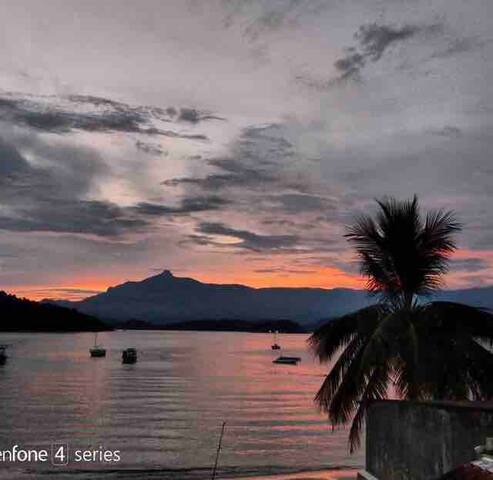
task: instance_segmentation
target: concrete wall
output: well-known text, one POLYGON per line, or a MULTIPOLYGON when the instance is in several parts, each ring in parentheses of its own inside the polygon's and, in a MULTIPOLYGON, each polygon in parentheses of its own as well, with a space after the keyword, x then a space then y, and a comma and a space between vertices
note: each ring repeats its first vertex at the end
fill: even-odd
POLYGON ((426 403, 403 401, 378 401, 371 404, 367 413, 366 444, 366 470, 380 480, 433 480, 457 466, 475 458, 473 447, 483 444, 487 436, 493 436, 493 404, 475 403, 426 403))

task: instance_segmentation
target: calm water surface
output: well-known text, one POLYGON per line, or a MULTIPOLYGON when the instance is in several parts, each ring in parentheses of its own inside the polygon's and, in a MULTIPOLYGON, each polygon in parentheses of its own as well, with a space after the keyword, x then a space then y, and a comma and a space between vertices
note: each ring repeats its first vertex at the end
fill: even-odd
POLYGON ((313 397, 321 383, 326 368, 318 366, 306 348, 307 335, 285 335, 281 337, 284 354, 303 357, 299 366, 273 365, 272 360, 279 354, 270 350, 272 336, 264 334, 199 332, 117 331, 99 334, 99 340, 107 349, 107 358, 90 359, 88 351, 94 340, 93 334, 0 334, 0 343, 10 343, 10 358, 5 366, 0 366, 0 448, 5 449, 17 444, 23 447, 48 448, 52 441, 67 442, 71 449, 97 449, 120 450, 121 461, 117 464, 93 463, 77 464, 72 461, 67 467, 51 467, 47 464, 25 465, 0 464, 0 478, 109 479, 117 478, 208 479, 214 460, 221 424, 227 421, 220 461, 219 478, 349 466, 360 467, 363 463, 363 453, 347 456, 347 430, 333 431, 313 403, 313 397), (139 362, 134 365, 121 365, 121 350, 130 345, 139 350, 139 362))

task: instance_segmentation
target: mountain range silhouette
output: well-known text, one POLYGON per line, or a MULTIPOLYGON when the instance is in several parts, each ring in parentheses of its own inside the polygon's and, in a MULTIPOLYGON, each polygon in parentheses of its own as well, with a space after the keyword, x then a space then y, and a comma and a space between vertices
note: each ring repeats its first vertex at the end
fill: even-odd
MULTIPOLYGON (((343 288, 326 289, 320 288, 254 288, 238 284, 216 284, 204 283, 191 278, 176 277, 167 269, 158 274, 140 281, 129 281, 107 289, 107 291, 80 301, 46 300, 44 301, 76 309, 82 313, 93 315, 102 319, 118 322, 136 319, 156 324, 168 324, 173 322, 223 319, 251 321, 284 320, 293 320, 303 325, 312 324, 324 319, 337 317, 376 302, 376 299, 368 295, 365 291, 343 288)), ((486 308, 493 308, 493 286, 488 287, 454 290, 445 290, 435 295, 432 299, 460 302, 486 308)))

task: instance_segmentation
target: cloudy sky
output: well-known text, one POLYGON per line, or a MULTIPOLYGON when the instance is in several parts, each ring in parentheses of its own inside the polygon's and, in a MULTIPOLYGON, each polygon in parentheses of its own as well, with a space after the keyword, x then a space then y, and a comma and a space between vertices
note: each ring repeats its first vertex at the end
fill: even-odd
POLYGON ((489 0, 206 0, 104 0, 0 0, 0 20, 0 288, 33 298, 50 297, 79 298, 124 280, 144 278, 166 268, 177 274, 215 282, 239 282, 251 285, 361 286, 352 254, 342 237, 345 225, 358 213, 373 210, 373 198, 391 194, 404 199, 417 193, 426 208, 453 208, 464 225, 448 283, 449 288, 493 284, 493 2, 489 0))

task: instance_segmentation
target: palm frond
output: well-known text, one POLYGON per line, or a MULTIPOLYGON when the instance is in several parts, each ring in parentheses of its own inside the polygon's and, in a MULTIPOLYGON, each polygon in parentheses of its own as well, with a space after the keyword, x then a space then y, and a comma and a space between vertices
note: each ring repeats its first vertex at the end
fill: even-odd
POLYGON ((435 332, 448 333, 457 333, 463 336, 469 335, 493 345, 493 313, 489 310, 459 303, 442 301, 431 302, 419 307, 419 315, 423 323, 431 333, 435 332))
POLYGON ((365 346, 367 338, 361 335, 356 334, 350 342, 344 349, 326 377, 315 397, 315 401, 322 410, 327 413, 329 412, 331 403, 334 396, 356 357, 361 356, 361 353, 365 346))
POLYGON ((403 398, 436 398, 463 399, 488 397, 492 394, 491 381, 485 373, 485 367, 493 364, 493 354, 477 342, 490 343, 492 339, 493 317, 490 313, 470 306, 448 302, 434 302, 417 308, 412 313, 410 324, 414 330, 418 341, 417 355, 414 359, 405 342, 399 346, 398 356, 399 372, 397 379, 397 387, 403 398))
POLYGON ((312 334, 308 340, 309 345, 311 349, 322 363, 330 361, 339 350, 350 342, 353 337, 358 331, 371 329, 374 324, 379 321, 383 307, 379 305, 373 305, 329 321, 320 327, 312 334))
POLYGON ((388 387, 390 379, 391 369, 389 364, 382 364, 374 369, 368 379, 366 386, 355 415, 354 415, 350 429, 349 438, 349 445, 350 453, 352 453, 360 446, 361 440, 361 434, 364 423, 367 408, 370 402, 374 400, 381 400, 387 398, 388 387))
MULTIPOLYGON (((362 361, 366 364, 376 365, 389 359, 394 357, 399 351, 402 338, 408 327, 408 312, 400 310, 391 310, 387 309, 381 318, 377 326, 373 330, 366 343, 362 361)), ((406 334, 406 341, 408 340, 406 334)))
MULTIPOLYGON (((352 359, 346 371, 346 375, 342 379, 336 391, 332 397, 328 410, 329 418, 334 424, 344 424, 351 420, 352 415, 357 409, 372 372, 375 366, 363 362, 365 342, 352 359)), ((381 364, 385 365, 386 361, 381 364)))
POLYGON ((431 293, 441 287, 443 283, 443 276, 448 270, 448 263, 449 257, 456 249, 456 245, 453 239, 453 235, 462 228, 456 220, 453 213, 441 210, 432 211, 427 214, 425 223, 417 239, 418 251, 417 260, 420 262, 415 266, 420 275, 420 284, 417 285, 416 294, 426 295, 431 293))
POLYGON ((375 219, 369 216, 362 216, 356 219, 353 225, 347 227, 346 238, 354 245, 360 260, 360 271, 367 279, 367 287, 370 292, 377 294, 394 304, 405 303, 410 306, 414 295, 430 294, 440 286, 442 277, 447 270, 447 263, 450 255, 456 248, 452 235, 461 228, 453 213, 441 210, 428 213, 423 221, 416 195, 412 200, 402 202, 388 197, 377 201, 379 209, 375 219))

